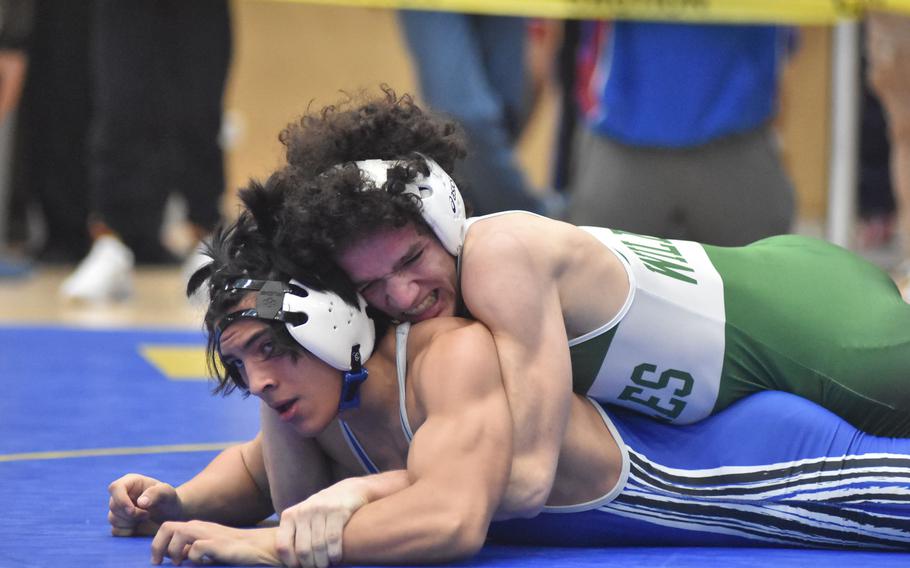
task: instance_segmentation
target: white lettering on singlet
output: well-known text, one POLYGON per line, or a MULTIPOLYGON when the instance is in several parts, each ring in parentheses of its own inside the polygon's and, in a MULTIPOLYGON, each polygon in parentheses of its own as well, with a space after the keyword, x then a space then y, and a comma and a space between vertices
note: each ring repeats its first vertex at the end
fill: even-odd
POLYGON ((636 287, 634 301, 619 325, 598 374, 587 394, 598 400, 615 403, 652 416, 676 423, 694 423, 711 413, 718 395, 725 350, 725 318, 723 281, 701 245, 695 242, 661 239, 599 228, 583 227, 628 261, 627 269, 633 271, 630 280, 636 287))

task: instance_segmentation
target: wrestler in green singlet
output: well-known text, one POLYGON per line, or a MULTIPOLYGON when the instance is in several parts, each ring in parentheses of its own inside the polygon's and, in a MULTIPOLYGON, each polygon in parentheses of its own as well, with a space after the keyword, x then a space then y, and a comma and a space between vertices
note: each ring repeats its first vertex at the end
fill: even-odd
POLYGON ((824 241, 793 235, 771 237, 744 247, 725 248, 585 227, 623 261, 630 279, 630 295, 618 316, 598 329, 570 341, 574 390, 676 423, 692 423, 757 390, 779 390, 794 393, 825 406, 863 430, 877 435, 910 437, 910 309, 887 274, 857 256, 824 241))

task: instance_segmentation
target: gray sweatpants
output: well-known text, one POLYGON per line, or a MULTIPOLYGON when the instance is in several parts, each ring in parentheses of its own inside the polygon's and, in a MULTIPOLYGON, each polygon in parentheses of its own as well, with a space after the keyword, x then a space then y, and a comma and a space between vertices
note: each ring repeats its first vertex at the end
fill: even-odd
POLYGON ((577 140, 568 219, 573 224, 607 227, 668 238, 683 239, 723 246, 743 245, 768 236, 790 232, 795 209, 793 188, 781 164, 774 135, 769 125, 747 133, 731 136, 702 146, 680 149, 650 148, 623 145, 584 129, 577 140))

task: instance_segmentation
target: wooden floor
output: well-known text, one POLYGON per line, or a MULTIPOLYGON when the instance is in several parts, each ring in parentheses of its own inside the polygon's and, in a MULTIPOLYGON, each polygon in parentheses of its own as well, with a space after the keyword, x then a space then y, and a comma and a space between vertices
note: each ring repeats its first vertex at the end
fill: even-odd
POLYGON ((58 291, 61 282, 75 268, 70 266, 51 267, 35 266, 28 277, 0 279, 0 323, 25 325, 48 324, 100 328, 127 328, 131 327, 160 328, 201 329, 203 314, 201 308, 191 306, 183 294, 183 282, 179 266, 171 268, 140 268, 136 270, 134 295, 128 300, 111 304, 98 304, 80 305, 66 302, 59 298, 58 291))

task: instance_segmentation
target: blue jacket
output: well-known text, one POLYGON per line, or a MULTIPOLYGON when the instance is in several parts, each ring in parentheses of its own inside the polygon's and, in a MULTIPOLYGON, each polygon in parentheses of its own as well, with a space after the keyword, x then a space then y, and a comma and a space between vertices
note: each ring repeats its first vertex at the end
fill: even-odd
POLYGON ((730 25, 621 22, 608 23, 590 23, 582 48, 587 50, 587 69, 583 50, 580 65, 579 97, 585 120, 595 132, 629 145, 656 147, 683 147, 700 145, 724 136, 751 130, 769 121, 776 112, 779 64, 792 36, 789 29, 763 25, 730 25))

